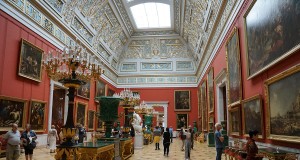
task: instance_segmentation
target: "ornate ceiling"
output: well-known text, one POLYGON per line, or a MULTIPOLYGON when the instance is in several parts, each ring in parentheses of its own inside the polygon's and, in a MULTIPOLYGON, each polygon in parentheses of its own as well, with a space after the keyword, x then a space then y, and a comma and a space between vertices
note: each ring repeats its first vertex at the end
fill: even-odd
MULTIPOLYGON (((205 67, 211 56, 222 31, 234 9, 238 0, 166 0, 172 4, 172 29, 168 30, 136 30, 128 9, 127 0, 39 0, 35 1, 25 0, 4 0, 7 4, 13 6, 36 23, 62 43, 66 45, 73 44, 77 39, 92 53, 98 57, 97 61, 102 61, 107 72, 104 74, 118 85, 137 85, 147 83, 157 83, 162 84, 166 83, 197 84, 199 78, 205 70, 205 67)), ((134 3, 147 2, 162 2, 165 0, 134 0, 134 3)))

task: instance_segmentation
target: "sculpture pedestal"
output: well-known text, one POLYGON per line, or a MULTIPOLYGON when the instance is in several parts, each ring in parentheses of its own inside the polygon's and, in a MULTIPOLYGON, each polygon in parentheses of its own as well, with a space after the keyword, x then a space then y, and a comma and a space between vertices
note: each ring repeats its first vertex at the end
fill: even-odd
POLYGON ((134 149, 142 149, 143 147, 143 142, 144 138, 143 133, 136 133, 134 139, 134 149))
POLYGON ((215 141, 214 134, 215 133, 211 132, 209 133, 208 134, 208 147, 215 147, 215 141))

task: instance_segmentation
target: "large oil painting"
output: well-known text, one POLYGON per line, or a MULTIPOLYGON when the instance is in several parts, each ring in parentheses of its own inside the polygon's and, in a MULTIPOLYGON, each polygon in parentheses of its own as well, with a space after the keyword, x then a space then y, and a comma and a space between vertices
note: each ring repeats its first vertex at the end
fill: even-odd
POLYGON ((290 55, 300 48, 300 36, 299 32, 300 28, 300 12, 299 1, 293 0, 259 0, 253 2, 252 6, 249 8, 244 17, 245 23, 246 38, 247 52, 247 62, 248 78, 252 78, 278 62, 283 59, 290 55))
POLYGON ((296 142, 300 142, 300 90, 300 64, 297 65, 273 77, 266 81, 265 85, 267 106, 266 117, 267 134, 266 134, 268 138, 273 139, 296 142))
POLYGON ((21 99, 13 98, 8 97, 0 96, 0 131, 6 131, 11 130, 11 128, 10 124, 14 123, 18 124, 19 128, 21 128, 21 129, 25 127, 25 120, 27 113, 26 101, 21 99))
POLYGON ((99 80, 97 80, 96 83, 96 97, 98 97, 105 96, 106 86, 107 85, 103 82, 99 80))
POLYGON ((82 102, 77 102, 76 113, 76 123, 79 124, 83 125, 84 126, 86 125, 87 113, 87 104, 81 103, 82 102))
POLYGON ((229 112, 229 131, 230 135, 240 135, 241 129, 241 122, 240 109, 240 105, 236 106, 235 107, 230 109, 229 112))
POLYGON ((89 131, 93 131, 94 129, 95 115, 95 111, 93 111, 89 110, 88 113, 88 129, 89 131))
POLYGON ((209 71, 208 75, 207 76, 207 83, 208 87, 207 90, 208 94, 207 92, 208 99, 209 113, 215 112, 214 111, 214 81, 213 76, 214 72, 213 71, 213 66, 209 71))
POLYGON ((113 96, 115 93, 115 91, 109 88, 107 92, 107 96, 113 96))
POLYGON ((261 96, 259 95, 252 97, 243 101, 242 105, 243 123, 243 133, 244 135, 248 135, 249 131, 252 130, 256 130, 259 132, 259 136, 262 137, 263 133, 263 116, 262 103, 261 96))
POLYGON ((104 123, 99 117, 101 110, 100 109, 100 105, 97 105, 96 121, 97 131, 105 130, 104 129, 104 124, 103 126, 104 123))
POLYGON ((175 111, 190 111, 190 91, 188 90, 176 90, 174 91, 175 111))
POLYGON ((207 84, 205 80, 201 85, 201 102, 202 118, 202 131, 208 131, 208 110, 207 106, 208 108, 207 101, 207 84))
POLYGON ((77 91, 77 95, 84 98, 89 99, 90 97, 90 82, 87 82, 86 84, 79 87, 77 91))
POLYGON ((45 120, 45 116, 46 102, 34 100, 31 100, 30 104, 29 115, 29 120, 32 129, 38 132, 44 132, 45 120))
POLYGON ((229 39, 226 44, 226 56, 227 66, 228 86, 228 104, 229 106, 233 106, 240 103, 242 99, 242 90, 241 75, 240 56, 238 29, 235 27, 229 39))
POLYGON ((176 122, 177 129, 181 129, 183 126, 183 128, 187 128, 189 123, 188 122, 188 114, 186 113, 184 114, 176 114, 176 120, 177 124, 176 122))
POLYGON ((25 77, 38 82, 41 82, 42 78, 42 70, 43 50, 39 48, 27 41, 23 39, 22 38, 21 45, 21 49, 19 63, 18 75, 25 77))

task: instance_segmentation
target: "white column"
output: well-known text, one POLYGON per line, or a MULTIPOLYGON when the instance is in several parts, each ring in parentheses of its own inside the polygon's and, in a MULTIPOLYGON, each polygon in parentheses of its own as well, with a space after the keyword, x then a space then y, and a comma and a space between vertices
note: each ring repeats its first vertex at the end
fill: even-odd
POLYGON ((52 116, 53 100, 54 85, 54 84, 53 80, 50 80, 50 90, 49 99, 48 114, 48 132, 51 128, 52 116))
POLYGON ((165 128, 169 127, 168 124, 168 120, 167 122, 168 118, 168 104, 165 104, 163 105, 164 109, 164 118, 165 128))

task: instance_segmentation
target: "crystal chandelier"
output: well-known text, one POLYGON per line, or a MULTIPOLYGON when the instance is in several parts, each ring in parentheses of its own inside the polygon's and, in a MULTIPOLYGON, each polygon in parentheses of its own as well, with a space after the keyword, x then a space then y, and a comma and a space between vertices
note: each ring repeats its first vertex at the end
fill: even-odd
POLYGON ((103 75, 104 71, 101 67, 99 60, 96 60, 94 55, 91 55, 84 49, 78 44, 74 46, 65 47, 62 52, 58 50, 54 51, 50 51, 43 61, 43 65, 49 77, 62 83, 67 87, 71 85, 77 88, 82 85, 89 81, 93 78, 99 80, 102 73, 103 75), (69 83, 70 80, 72 80, 72 83, 69 83))
POLYGON ((119 93, 116 93, 112 96, 115 97, 123 99, 122 104, 123 105, 128 105, 135 106, 140 104, 140 95, 137 93, 133 93, 130 89, 126 88, 124 90, 119 93))
POLYGON ((147 115, 153 114, 153 112, 154 110, 152 106, 148 106, 144 101, 138 106, 135 106, 134 109, 136 113, 143 114, 149 114, 147 115))

